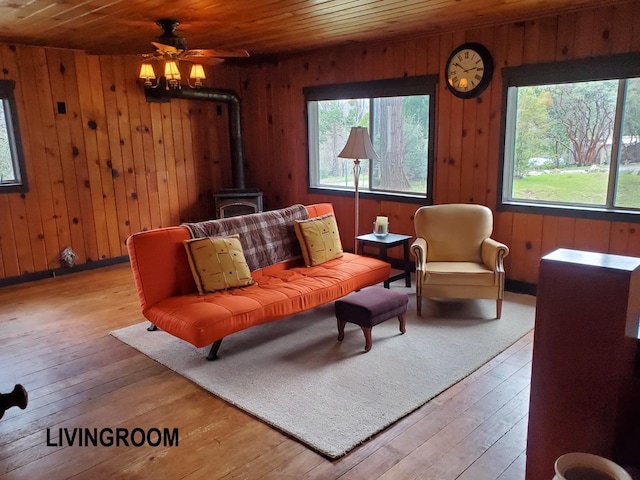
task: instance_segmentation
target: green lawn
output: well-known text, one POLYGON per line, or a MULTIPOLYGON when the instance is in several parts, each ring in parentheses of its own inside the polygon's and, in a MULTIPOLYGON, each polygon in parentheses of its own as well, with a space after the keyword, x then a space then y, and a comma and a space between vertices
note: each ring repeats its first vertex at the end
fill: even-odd
MULTIPOLYGON (((530 176, 514 180, 513 197, 517 199, 581 203, 604 205, 606 201, 606 194, 608 178, 608 174, 603 172, 593 172, 591 173, 552 173, 530 176)), ((619 184, 615 206, 640 208, 640 176, 627 173, 622 173, 619 177, 619 184)))

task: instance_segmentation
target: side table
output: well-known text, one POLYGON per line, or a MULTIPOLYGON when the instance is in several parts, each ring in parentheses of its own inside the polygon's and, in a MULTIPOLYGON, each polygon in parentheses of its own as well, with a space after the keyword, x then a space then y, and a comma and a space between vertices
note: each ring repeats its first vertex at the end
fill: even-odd
POLYGON ((365 251, 365 247, 373 247, 378 249, 378 258, 389 263, 388 249, 398 246, 403 246, 404 255, 402 269, 402 273, 394 275, 384 282, 384 287, 389 288, 391 282, 405 278, 405 287, 411 287, 411 264, 409 256, 409 242, 412 237, 407 235, 389 233, 386 237, 377 236, 372 233, 369 234, 361 235, 356 237, 358 244, 358 249, 361 254, 366 255, 365 251))

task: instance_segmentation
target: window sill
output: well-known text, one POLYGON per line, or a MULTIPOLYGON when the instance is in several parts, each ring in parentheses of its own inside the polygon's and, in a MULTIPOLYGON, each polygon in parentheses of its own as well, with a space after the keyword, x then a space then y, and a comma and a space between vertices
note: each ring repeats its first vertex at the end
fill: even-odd
POLYGON ((25 194, 29 191, 28 187, 26 183, 20 184, 0 184, 0 194, 19 193, 25 194))
MULTIPOLYGON (((359 193, 359 199, 367 199, 379 201, 388 201, 402 203, 412 204, 429 205, 433 203, 431 198, 427 195, 422 196, 392 192, 387 193, 383 192, 359 191, 359 193)), ((308 193, 313 194, 342 197, 353 197, 355 194, 354 190, 341 189, 321 187, 308 187, 308 193)))

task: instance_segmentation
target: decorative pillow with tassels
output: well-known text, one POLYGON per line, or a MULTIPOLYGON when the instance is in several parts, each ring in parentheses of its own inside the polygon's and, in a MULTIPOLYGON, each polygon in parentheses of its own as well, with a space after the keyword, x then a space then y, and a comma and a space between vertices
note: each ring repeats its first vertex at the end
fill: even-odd
POLYGON ((200 294, 210 293, 231 288, 253 285, 254 281, 246 261, 238 235, 224 237, 210 237, 185 240, 183 241, 194 279, 200 294))
POLYGON ((341 257, 343 253, 340 237, 334 214, 330 213, 322 216, 303 220, 296 220, 294 224, 296 235, 300 243, 305 264, 309 267, 319 265, 329 260, 341 257))

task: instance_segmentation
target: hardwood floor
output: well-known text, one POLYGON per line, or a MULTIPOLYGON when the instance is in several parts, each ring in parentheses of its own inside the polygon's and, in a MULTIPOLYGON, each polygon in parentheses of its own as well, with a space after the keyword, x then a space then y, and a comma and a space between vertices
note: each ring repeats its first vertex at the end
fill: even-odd
POLYGON ((0 392, 9 393, 18 382, 30 393, 28 409, 9 408, 0 422, 0 478, 15 479, 111 478, 266 479, 462 479, 467 480, 524 479, 526 437, 532 343, 532 332, 462 381, 339 460, 332 462, 216 397, 109 335, 109 331, 142 321, 129 266, 125 264, 0 289, 0 392), (179 446, 71 446, 59 441, 58 433, 76 428, 179 429, 179 446))

